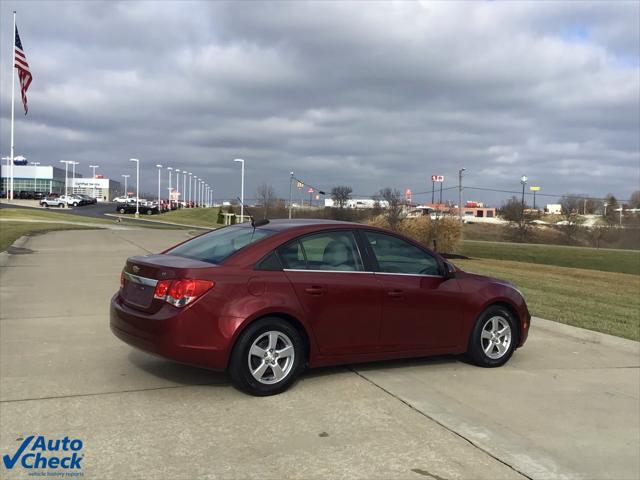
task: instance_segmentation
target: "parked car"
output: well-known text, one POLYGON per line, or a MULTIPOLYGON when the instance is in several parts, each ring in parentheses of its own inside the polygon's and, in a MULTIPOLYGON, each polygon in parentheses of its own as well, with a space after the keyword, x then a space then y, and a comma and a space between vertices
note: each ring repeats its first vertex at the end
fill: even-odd
POLYGON ((46 197, 40 201, 40 205, 46 207, 57 207, 62 208, 66 206, 66 204, 64 200, 63 200, 59 197, 47 196, 49 197, 46 197))
MULTIPOLYGON (((122 214, 131 213, 136 213, 136 203, 134 202, 132 203, 119 203, 116 207, 116 211, 122 214)), ((156 205, 139 204, 138 209, 139 213, 149 215, 155 214, 160 212, 156 205)))
POLYGON ((80 194, 78 194, 76 195, 85 201, 85 204, 95 204, 97 203, 97 199, 88 195, 80 194))
POLYGON ((466 354, 480 367, 501 367, 527 339, 531 317, 521 293, 508 282, 465 272, 424 246, 395 232, 360 224, 319 220, 266 220, 216 229, 155 255, 129 257, 121 274, 121 288, 111 299, 110 324, 114 335, 133 346, 173 360, 216 370, 227 370, 235 387, 247 393, 260 396, 278 394, 290 386, 306 366, 314 367, 449 353, 466 354))
POLYGON ((87 201, 83 199, 83 198, 76 195, 62 195, 58 198, 63 201, 64 201, 67 206, 71 206, 75 207, 85 205, 87 201))
POLYGON ((123 203, 127 201, 130 197, 114 197, 112 201, 116 203, 123 203))

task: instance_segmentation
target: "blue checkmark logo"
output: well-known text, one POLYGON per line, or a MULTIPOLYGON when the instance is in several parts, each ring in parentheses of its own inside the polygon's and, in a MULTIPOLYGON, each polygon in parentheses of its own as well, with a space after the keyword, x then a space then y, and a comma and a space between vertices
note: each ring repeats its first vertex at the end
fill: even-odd
POLYGON ((7 469, 12 469, 19 459, 26 448, 34 437, 35 436, 31 435, 24 439, 22 443, 14 455, 13 458, 8 455, 3 455, 3 460, 4 464, 7 469))

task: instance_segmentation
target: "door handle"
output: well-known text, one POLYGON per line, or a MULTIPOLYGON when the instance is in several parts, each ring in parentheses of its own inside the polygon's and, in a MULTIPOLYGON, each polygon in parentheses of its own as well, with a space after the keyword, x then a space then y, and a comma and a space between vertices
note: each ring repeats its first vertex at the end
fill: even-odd
POLYGON ((404 292, 403 290, 395 289, 396 290, 391 290, 387 292, 388 296, 392 297, 397 298, 404 296, 404 292))
POLYGON ((321 295, 325 293, 325 288, 320 286, 311 286, 305 288, 305 292, 308 294, 313 295, 321 295))

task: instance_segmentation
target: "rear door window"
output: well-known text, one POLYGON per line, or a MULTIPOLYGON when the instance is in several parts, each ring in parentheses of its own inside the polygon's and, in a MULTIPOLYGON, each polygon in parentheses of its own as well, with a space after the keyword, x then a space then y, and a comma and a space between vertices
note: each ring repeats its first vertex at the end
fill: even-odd
POLYGON ((280 248, 278 253, 288 269, 300 269, 334 271, 364 271, 364 266, 353 233, 349 231, 330 231, 305 236, 280 248))

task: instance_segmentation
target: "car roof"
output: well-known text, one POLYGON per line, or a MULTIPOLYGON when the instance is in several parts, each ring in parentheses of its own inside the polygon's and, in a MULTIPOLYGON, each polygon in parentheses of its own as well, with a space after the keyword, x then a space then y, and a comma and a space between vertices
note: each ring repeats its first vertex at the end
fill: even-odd
MULTIPOLYGON (((321 219, 276 219, 268 221, 270 223, 257 227, 260 229, 270 230, 278 232, 293 229, 299 229, 307 227, 331 227, 338 226, 347 227, 345 226, 355 227, 362 226, 362 224, 352 222, 321 219)), ((251 223, 246 223, 237 226, 251 228, 251 223)))

